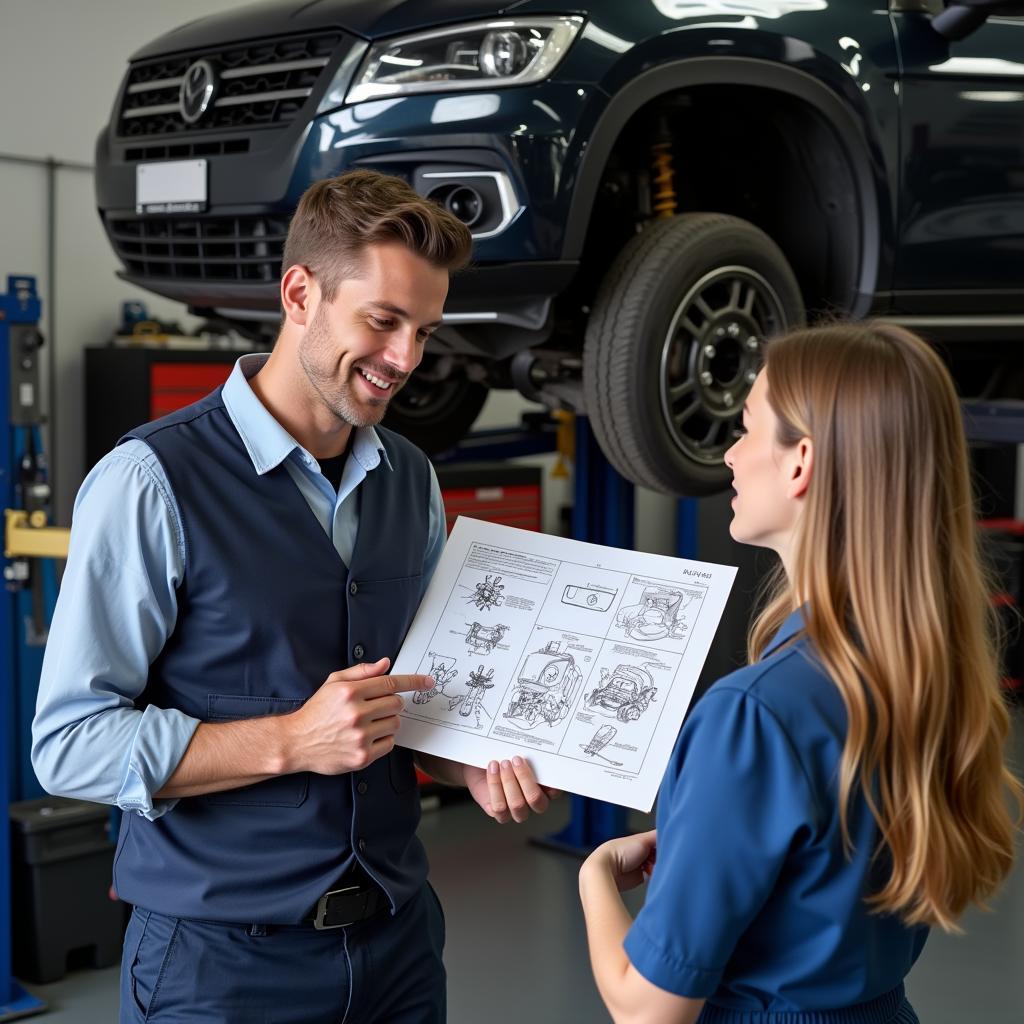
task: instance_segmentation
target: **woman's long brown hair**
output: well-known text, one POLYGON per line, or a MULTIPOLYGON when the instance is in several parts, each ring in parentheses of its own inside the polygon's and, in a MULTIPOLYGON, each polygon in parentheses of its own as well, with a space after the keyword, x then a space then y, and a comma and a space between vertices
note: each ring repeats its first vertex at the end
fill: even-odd
POLYGON ((967 450, 955 389, 942 360, 916 335, 888 324, 832 324, 796 332, 766 347, 767 398, 778 420, 777 444, 788 448, 806 436, 813 441, 813 473, 797 529, 791 580, 782 576, 750 633, 751 658, 756 661, 788 612, 804 604, 808 637, 840 692, 848 714, 848 732, 839 770, 839 804, 844 842, 850 845, 847 814, 852 789, 860 783, 892 865, 886 884, 868 900, 876 911, 899 914, 908 924, 930 924, 955 932, 956 920, 971 903, 983 903, 1011 871, 1016 827, 1022 807, 1022 789, 1003 761, 1010 720, 1000 692, 990 592, 979 556, 967 450))

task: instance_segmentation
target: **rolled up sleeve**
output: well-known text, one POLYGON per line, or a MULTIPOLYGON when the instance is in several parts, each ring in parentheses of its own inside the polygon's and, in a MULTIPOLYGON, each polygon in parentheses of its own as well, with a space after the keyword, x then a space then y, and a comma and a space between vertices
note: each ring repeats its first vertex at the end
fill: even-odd
POLYGON ((130 441, 111 452, 90 473, 76 498, 69 554, 45 650, 33 729, 32 764, 42 786, 51 793, 111 804, 152 819, 172 808, 176 801, 152 799, 177 767, 199 722, 178 710, 136 706, 148 682, 149 669, 173 631, 177 614, 176 589, 183 576, 185 553, 179 511, 153 450, 140 441, 130 441))

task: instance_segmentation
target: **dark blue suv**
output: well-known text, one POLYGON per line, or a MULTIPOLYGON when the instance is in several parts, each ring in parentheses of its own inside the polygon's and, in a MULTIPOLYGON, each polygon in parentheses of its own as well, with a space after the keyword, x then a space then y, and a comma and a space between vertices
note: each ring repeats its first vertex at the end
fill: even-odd
POLYGON ((914 327, 941 344, 962 379, 991 392, 1016 368, 1024 319, 1024 17, 1024 2, 891 0, 888 9, 865 0, 521 0, 278 0, 191 22, 135 53, 97 148, 97 204, 126 279, 256 335, 275 332, 282 242, 297 199, 312 181, 357 166, 398 174, 465 220, 475 237, 475 265, 454 282, 444 322, 415 381, 398 396, 389 421, 431 451, 450 445, 469 428, 490 387, 513 387, 532 398, 585 411, 612 464, 637 483, 670 493, 708 493, 730 479, 722 463, 766 338, 787 327, 828 314, 881 315, 914 327))

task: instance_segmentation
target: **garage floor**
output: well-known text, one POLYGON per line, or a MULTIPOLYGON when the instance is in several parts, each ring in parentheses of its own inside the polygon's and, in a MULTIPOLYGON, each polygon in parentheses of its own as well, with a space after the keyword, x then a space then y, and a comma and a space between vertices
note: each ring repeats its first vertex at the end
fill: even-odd
MULTIPOLYGON (((493 826, 472 803, 456 804, 425 815, 421 832, 431 857, 433 882, 446 908, 448 925, 449 1017, 451 1024, 522 1024, 557 1024, 608 1021, 588 971, 582 921, 576 894, 577 860, 527 844, 524 837, 558 831, 568 812, 567 800, 543 817, 519 828, 493 826)), ((922 1024, 1020 1024, 1024 1017, 1024 865, 1018 862, 1015 874, 994 905, 994 913, 971 912, 964 921, 967 933, 963 938, 933 934, 907 985, 922 1024)), ((57 984, 33 988, 51 1005, 46 1024, 112 1024, 117 1015, 117 971, 78 971, 57 984)), ((1024 769, 1024 711, 1015 713, 1015 764, 1024 769)))

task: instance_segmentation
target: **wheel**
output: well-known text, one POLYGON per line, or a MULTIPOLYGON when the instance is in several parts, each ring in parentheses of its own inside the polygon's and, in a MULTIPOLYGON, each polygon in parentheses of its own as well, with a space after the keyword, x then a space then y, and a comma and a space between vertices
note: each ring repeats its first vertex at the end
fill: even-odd
POLYGON ((626 245, 600 287, 586 329, 583 374, 585 407, 596 438, 613 467, 630 481, 650 489, 683 496, 709 494, 724 489, 732 477, 722 458, 732 442, 743 404, 760 364, 765 340, 804 323, 803 302, 797 281, 781 251, 764 232, 747 222, 724 214, 696 213, 653 222, 626 245))
POLYGON ((427 356, 421 366, 392 400, 383 421, 385 426, 405 436, 428 454, 436 454, 452 448, 465 437, 482 409, 488 394, 488 388, 459 374, 438 378, 430 373, 436 357, 427 356))

